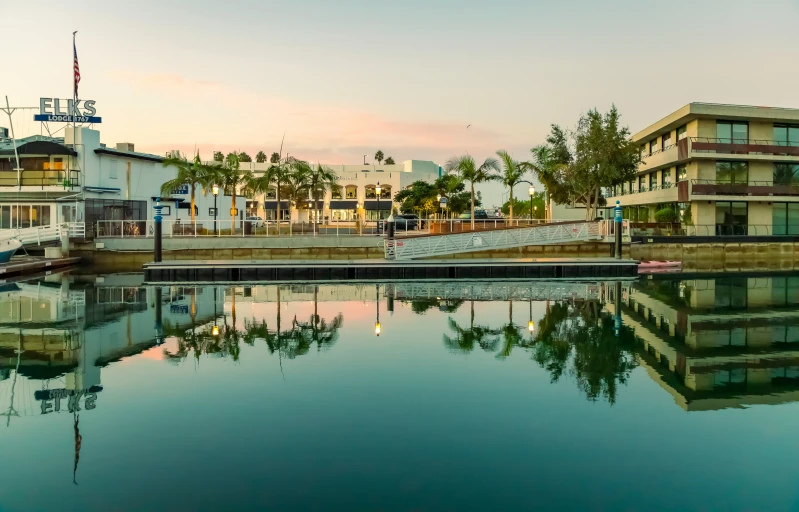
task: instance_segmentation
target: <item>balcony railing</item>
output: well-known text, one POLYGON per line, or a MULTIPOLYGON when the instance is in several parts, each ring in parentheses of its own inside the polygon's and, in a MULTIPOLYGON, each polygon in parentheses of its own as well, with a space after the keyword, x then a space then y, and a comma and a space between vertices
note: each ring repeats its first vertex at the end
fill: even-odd
POLYGON ((623 191, 621 190, 617 193, 612 190, 611 189, 606 197, 619 197, 623 196, 636 194, 640 193, 651 192, 662 190, 666 190, 674 188, 677 185, 670 183, 659 185, 654 185, 640 189, 632 191, 626 190, 623 191))
MULTIPOLYGON (((795 156, 799 157, 799 143, 794 142, 771 140, 745 139, 690 137, 690 151, 698 153, 705 153, 751 155, 795 156)), ((687 155, 683 155, 681 150, 679 158, 681 159, 687 158, 687 155)), ((686 144, 685 150, 686 154, 688 149, 686 144)))
POLYGON ((750 181, 747 183, 733 183, 716 180, 695 179, 691 181, 691 195, 714 195, 737 196, 799 196, 799 185, 774 183, 771 181, 750 181))
POLYGON ((43 191, 45 187, 62 187, 65 189, 71 189, 80 186, 80 171, 76 170, 67 171, 65 170, 21 170, 19 177, 19 184, 16 171, 8 172, 0 172, 0 187, 15 187, 19 186, 30 187, 40 187, 43 191))
POLYGON ((630 222, 630 236, 722 236, 772 236, 776 237, 793 236, 799 236, 799 226, 774 226, 770 224, 760 224, 756 225, 750 224, 713 224, 691 225, 677 223, 671 224, 655 223, 630 222))

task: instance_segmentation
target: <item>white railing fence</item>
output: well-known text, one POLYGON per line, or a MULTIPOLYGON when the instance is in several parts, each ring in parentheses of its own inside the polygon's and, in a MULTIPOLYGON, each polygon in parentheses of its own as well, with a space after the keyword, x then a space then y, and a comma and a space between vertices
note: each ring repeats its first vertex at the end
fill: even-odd
POLYGON ((385 245, 385 259, 405 260, 436 256, 451 255, 460 253, 512 248, 527 246, 598 240, 603 238, 601 222, 571 222, 524 227, 416 237, 387 241, 385 245))
POLYGON ((56 240, 60 240, 62 231, 66 230, 70 238, 81 238, 85 237, 85 223, 66 223, 59 225, 55 225, 39 226, 26 228, 0 229, 0 240, 12 238, 17 239, 24 244, 39 244, 56 240))

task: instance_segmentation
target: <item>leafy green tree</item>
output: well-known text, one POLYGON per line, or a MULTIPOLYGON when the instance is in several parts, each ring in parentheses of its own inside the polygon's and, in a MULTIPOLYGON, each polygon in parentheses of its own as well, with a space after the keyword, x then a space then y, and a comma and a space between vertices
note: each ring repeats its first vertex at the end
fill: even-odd
POLYGON ((215 176, 215 167, 204 164, 200 161, 199 153, 196 154, 194 159, 190 162, 187 158, 176 151, 169 157, 164 159, 162 163, 164 167, 168 167, 173 166, 177 168, 177 173, 176 177, 163 183, 160 190, 162 196, 169 196, 173 190, 177 189, 183 186, 188 186, 190 190, 191 204, 191 218, 193 224, 196 220, 196 216, 195 212, 196 208, 196 191, 197 187, 201 187, 203 195, 207 193, 213 183, 213 179, 215 176))
MULTIPOLYGON (((527 214, 534 213, 534 217, 537 219, 541 219, 545 214, 545 209, 544 192, 537 192, 533 197, 532 206, 536 208, 531 212, 531 207, 530 200, 524 200, 514 199, 514 210, 518 212, 520 216, 527 214)), ((501 208, 502 214, 508 214, 510 209, 510 201, 506 201, 501 208)))
POLYGON ((513 199, 514 187, 520 183, 527 172, 527 168, 519 162, 513 159, 506 150, 501 150, 496 153, 499 157, 501 166, 501 173, 498 181, 501 181, 504 186, 508 187, 509 191, 509 219, 512 223, 513 217, 513 199))
POLYGON ((256 155, 256 162, 259 163, 265 163, 267 158, 265 153, 263 151, 259 151, 256 155))
POLYGON ((545 218, 551 219, 551 204, 553 200, 559 204, 572 204, 575 200, 570 186, 566 177, 566 171, 573 160, 568 145, 568 137, 564 130, 557 125, 552 125, 550 134, 546 137, 546 144, 534 147, 531 151, 532 155, 532 160, 523 164, 527 168, 532 170, 538 180, 544 187, 545 193, 546 213, 545 218))
POLYGON ((445 168, 448 172, 456 174, 462 181, 469 182, 470 186, 471 220, 471 229, 474 230, 475 226, 475 201, 476 197, 475 190, 475 184, 498 180, 499 162, 493 158, 487 158, 479 167, 472 156, 468 155, 452 157, 446 164, 445 168))
POLYGON ((218 151, 214 151, 213 154, 213 160, 216 162, 220 162, 220 163, 224 161, 224 157, 223 153, 218 151))
POLYGON ((382 162, 384 159, 384 154, 382 150, 378 150, 375 154, 374 159, 379 163, 377 164, 382 164, 382 162))
POLYGON ((245 152, 238 153, 239 162, 252 162, 252 158, 245 152))
POLYGON ((395 165, 395 161, 394 161, 393 157, 390 156, 386 158, 385 163, 387 165, 395 165))

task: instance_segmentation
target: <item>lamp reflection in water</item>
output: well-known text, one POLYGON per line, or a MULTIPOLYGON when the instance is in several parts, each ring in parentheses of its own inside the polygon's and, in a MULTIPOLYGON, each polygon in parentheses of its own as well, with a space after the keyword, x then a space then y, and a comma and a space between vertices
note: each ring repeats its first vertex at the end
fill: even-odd
POLYGON ((532 298, 529 302, 529 312, 528 331, 529 331, 531 335, 535 330, 535 325, 533 320, 532 319, 532 298))
POLYGON ((380 309, 379 306, 379 285, 376 285, 376 315, 375 332, 376 336, 380 336, 382 330, 379 318, 380 309))

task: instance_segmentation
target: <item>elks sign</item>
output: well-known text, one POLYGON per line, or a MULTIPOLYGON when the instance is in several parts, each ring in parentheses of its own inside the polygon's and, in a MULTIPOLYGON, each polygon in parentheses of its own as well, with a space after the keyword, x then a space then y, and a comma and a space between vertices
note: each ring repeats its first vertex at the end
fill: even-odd
POLYGON ((102 117, 96 117, 95 101, 91 100, 66 100, 66 110, 64 110, 63 100, 56 98, 40 98, 40 113, 34 116, 34 121, 58 122, 81 123, 102 123, 102 117))

